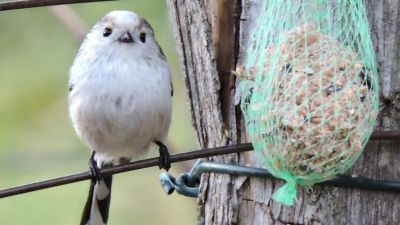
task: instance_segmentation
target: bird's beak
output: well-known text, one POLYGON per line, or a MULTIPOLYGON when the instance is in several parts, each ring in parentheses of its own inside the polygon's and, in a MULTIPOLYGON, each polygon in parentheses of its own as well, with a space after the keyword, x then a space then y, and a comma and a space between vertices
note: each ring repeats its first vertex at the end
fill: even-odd
POLYGON ((127 31, 118 38, 118 41, 124 43, 133 43, 134 41, 132 37, 132 36, 129 31, 127 31))

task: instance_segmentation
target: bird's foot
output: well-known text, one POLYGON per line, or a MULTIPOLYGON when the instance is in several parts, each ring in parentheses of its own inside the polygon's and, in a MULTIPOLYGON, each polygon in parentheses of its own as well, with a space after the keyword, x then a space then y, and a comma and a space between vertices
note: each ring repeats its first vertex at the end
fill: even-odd
POLYGON ((93 183, 96 183, 102 180, 102 176, 101 175, 100 170, 97 165, 97 163, 94 158, 95 152, 93 152, 92 155, 89 160, 89 166, 90 178, 93 183))
POLYGON ((159 147, 159 155, 160 153, 158 164, 159 162, 159 167, 160 169, 164 169, 167 171, 171 168, 170 155, 167 146, 165 146, 162 142, 158 141, 155 141, 155 142, 159 147))

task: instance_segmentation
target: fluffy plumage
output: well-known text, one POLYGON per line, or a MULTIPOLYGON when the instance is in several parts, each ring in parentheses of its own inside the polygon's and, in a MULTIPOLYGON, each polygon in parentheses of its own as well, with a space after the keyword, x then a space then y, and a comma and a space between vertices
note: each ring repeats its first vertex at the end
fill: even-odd
MULTIPOLYGON (((163 142, 167 134, 171 118, 171 96, 172 90, 170 70, 165 57, 155 39, 153 30, 147 21, 132 12, 124 11, 112 11, 98 21, 91 30, 82 44, 70 70, 69 83, 70 90, 69 97, 69 113, 75 130, 79 137, 94 151, 98 167, 125 162, 142 155, 146 153, 153 142, 163 142)), ((98 215, 102 213, 97 204, 102 200, 108 198, 111 192, 111 177, 108 182, 110 187, 101 182, 96 183, 91 190, 93 199, 88 198, 90 212, 86 222, 84 217, 81 224, 106 224, 108 216, 103 215, 100 221, 98 215)), ((106 210, 108 215, 108 204, 106 210)))

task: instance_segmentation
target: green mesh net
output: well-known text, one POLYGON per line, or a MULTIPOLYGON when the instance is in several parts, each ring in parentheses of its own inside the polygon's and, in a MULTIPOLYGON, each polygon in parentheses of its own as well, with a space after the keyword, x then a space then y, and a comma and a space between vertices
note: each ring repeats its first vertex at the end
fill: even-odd
POLYGON ((287 183, 274 193, 273 199, 287 205, 292 205, 296 198, 296 184, 308 186, 332 178, 337 174, 343 173, 352 166, 361 153, 373 130, 378 111, 379 102, 378 81, 374 51, 371 41, 364 3, 360 0, 264 0, 261 4, 260 12, 248 47, 245 66, 237 69, 237 74, 244 77, 241 86, 241 108, 244 113, 247 132, 263 166, 276 177, 284 179, 287 183))

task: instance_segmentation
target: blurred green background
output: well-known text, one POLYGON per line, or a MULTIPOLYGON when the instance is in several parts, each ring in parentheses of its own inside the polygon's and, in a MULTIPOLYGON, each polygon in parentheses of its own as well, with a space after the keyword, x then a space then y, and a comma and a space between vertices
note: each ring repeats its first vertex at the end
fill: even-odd
MULTIPOLYGON (((83 171, 87 170, 89 151, 76 136, 70 124, 67 112, 67 91, 68 70, 79 47, 70 34, 47 8, 35 8, 0 12, 0 179, 0 189, 83 171)), ((175 194, 168 196, 164 194, 158 180, 160 171, 156 167, 117 175, 114 179, 109 224, 127 225, 136 224, 158 224, 171 225, 196 223, 195 199, 188 198, 175 194)), ((143 0, 100 3, 92 3, 73 5, 72 9, 80 16, 86 28, 90 28, 98 19, 109 11, 121 9, 134 11, 148 20, 155 30, 157 38, 165 53, 173 71, 175 89, 173 119, 167 144, 174 153, 193 149, 197 146, 189 118, 188 110, 180 77, 165 2, 158 0, 143 0)), ((0 224, 9 225, 42 224, 61 225, 78 224, 87 195, 89 181, 73 184, 2 199, 0 199, 0 224)), ((188 169, 190 164, 173 164, 172 174, 176 174, 188 169)), ((149 157, 157 156, 157 150, 153 149, 149 157)))

